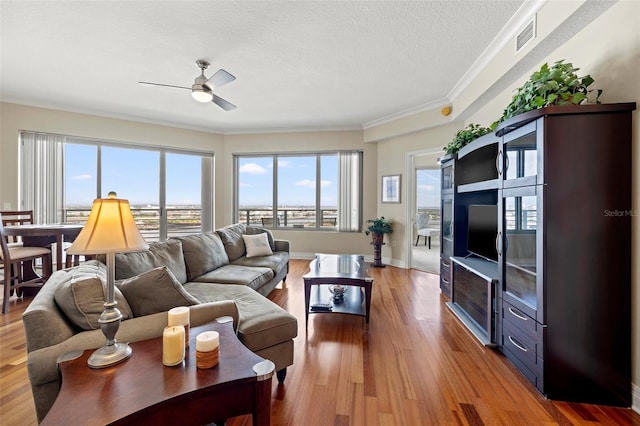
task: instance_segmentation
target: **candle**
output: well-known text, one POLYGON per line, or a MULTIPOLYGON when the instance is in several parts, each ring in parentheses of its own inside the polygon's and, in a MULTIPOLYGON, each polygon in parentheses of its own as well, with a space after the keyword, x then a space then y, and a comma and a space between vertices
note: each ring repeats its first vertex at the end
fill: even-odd
POLYGON ((196 364, 197 368, 205 369, 213 367, 218 364, 219 358, 219 333, 215 331, 207 331, 196 335, 196 364))
POLYGON ((166 366, 173 366, 182 363, 185 355, 185 348, 184 339, 185 331, 183 326, 179 325, 177 326, 172 326, 164 328, 163 335, 163 364, 166 366))
POLYGON ((190 323, 190 309, 187 307, 176 307, 168 310, 168 326, 175 326, 180 325, 184 327, 185 331, 185 348, 189 348, 189 343, 190 335, 189 337, 190 323))
POLYGON ((213 350, 219 347, 219 333, 215 331, 207 331, 201 333, 197 335, 196 340, 196 350, 203 352, 208 352, 213 350))

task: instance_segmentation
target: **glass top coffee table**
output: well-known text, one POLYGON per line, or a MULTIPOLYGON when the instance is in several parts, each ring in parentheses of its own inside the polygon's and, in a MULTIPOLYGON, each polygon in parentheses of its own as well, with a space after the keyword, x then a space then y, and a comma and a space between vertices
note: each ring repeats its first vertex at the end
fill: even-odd
POLYGON ((367 275, 368 265, 364 260, 364 256, 358 255, 348 255, 316 254, 316 258, 310 263, 310 272, 303 276, 305 288, 305 301, 306 309, 305 313, 306 325, 308 325, 308 318, 310 313, 339 313, 364 316, 367 324, 369 321, 373 279, 367 275))

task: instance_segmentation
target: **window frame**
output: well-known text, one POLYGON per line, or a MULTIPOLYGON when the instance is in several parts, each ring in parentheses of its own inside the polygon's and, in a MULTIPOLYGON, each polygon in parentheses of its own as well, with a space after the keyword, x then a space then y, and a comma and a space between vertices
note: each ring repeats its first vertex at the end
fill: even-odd
MULTIPOLYGON (((25 163, 31 161, 24 152, 24 135, 34 135, 45 138, 55 136, 56 140, 50 143, 59 144, 59 149, 64 153, 54 160, 59 177, 49 176, 49 180, 57 181, 53 189, 57 192, 60 202, 53 206, 33 198, 28 190, 20 183, 20 205, 33 209, 35 214, 37 210, 46 210, 39 213, 45 222, 61 222, 66 220, 66 185, 64 173, 66 158, 64 151, 65 144, 86 145, 96 147, 96 188, 95 198, 99 198, 106 188, 102 188, 102 149, 105 147, 155 152, 159 154, 158 195, 159 225, 157 237, 159 241, 166 240, 169 236, 167 221, 168 217, 166 202, 166 154, 190 155, 200 157, 201 165, 200 183, 201 187, 200 214, 201 230, 205 232, 213 229, 215 221, 214 171, 215 163, 215 152, 211 151, 190 150, 139 143, 129 143, 102 139, 28 131, 20 131, 19 135, 21 150, 20 154, 21 174, 29 173, 30 166, 25 163)), ((49 140, 42 140, 38 142, 47 144, 49 140)))
MULTIPOLYGON (((246 225, 248 219, 239 217, 241 209, 239 205, 240 197, 240 160, 251 158, 271 158, 273 166, 272 171, 272 229, 277 230, 323 232, 362 232, 363 188, 363 152, 359 150, 337 150, 333 151, 319 151, 255 153, 247 152, 232 154, 233 161, 233 199, 232 216, 235 223, 244 222, 246 225), (302 157, 315 157, 315 180, 316 184, 315 205, 315 226, 299 228, 281 225, 278 218, 278 163, 281 158, 302 157), (340 176, 340 154, 357 154, 359 163, 358 170, 358 216, 356 229, 346 230, 340 230, 339 223, 340 207, 336 205, 336 214, 337 220, 335 226, 322 226, 323 212, 321 203, 322 187, 319 183, 322 177, 322 170, 321 165, 323 156, 338 155, 337 177, 340 176)), ((337 183, 338 199, 335 203, 339 205, 342 189, 338 178, 337 183)))

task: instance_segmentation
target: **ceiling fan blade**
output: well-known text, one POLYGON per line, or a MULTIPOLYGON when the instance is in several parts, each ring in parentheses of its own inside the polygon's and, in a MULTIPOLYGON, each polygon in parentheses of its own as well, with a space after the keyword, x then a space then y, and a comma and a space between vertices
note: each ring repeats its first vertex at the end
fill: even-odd
POLYGON ((213 93, 213 97, 212 102, 216 104, 222 108, 226 111, 230 111, 236 109, 236 105, 233 104, 214 94, 213 93))
POLYGON ((214 91, 217 88, 234 81, 237 78, 223 69, 220 69, 206 82, 213 86, 214 91))
POLYGON ((191 90, 191 87, 178 86, 174 85, 162 84, 158 83, 146 82, 140 81, 139 84, 146 85, 158 86, 174 88, 186 89, 191 90))

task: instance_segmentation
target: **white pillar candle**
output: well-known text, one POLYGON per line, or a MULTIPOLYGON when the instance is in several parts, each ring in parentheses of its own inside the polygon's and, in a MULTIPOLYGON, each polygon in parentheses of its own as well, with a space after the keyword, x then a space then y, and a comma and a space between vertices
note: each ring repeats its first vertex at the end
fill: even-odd
POLYGON ((219 361, 219 333, 215 331, 208 331, 198 334, 196 337, 196 367, 202 369, 207 369, 215 367, 219 361))
POLYGON ((185 355, 185 331, 182 325, 166 327, 163 332, 163 364, 167 366, 172 366, 180 364, 183 360, 185 355))
POLYGON ((190 324, 190 309, 187 307, 176 307, 168 310, 168 326, 173 326, 180 325, 184 326, 190 324))
POLYGON ((190 318, 190 309, 187 307, 176 307, 168 310, 168 326, 173 326, 182 325, 185 330, 185 348, 189 348, 189 344, 190 318))
POLYGON ((215 331, 207 331, 201 333, 197 335, 196 340, 196 350, 202 352, 209 352, 219 347, 219 333, 215 331))

